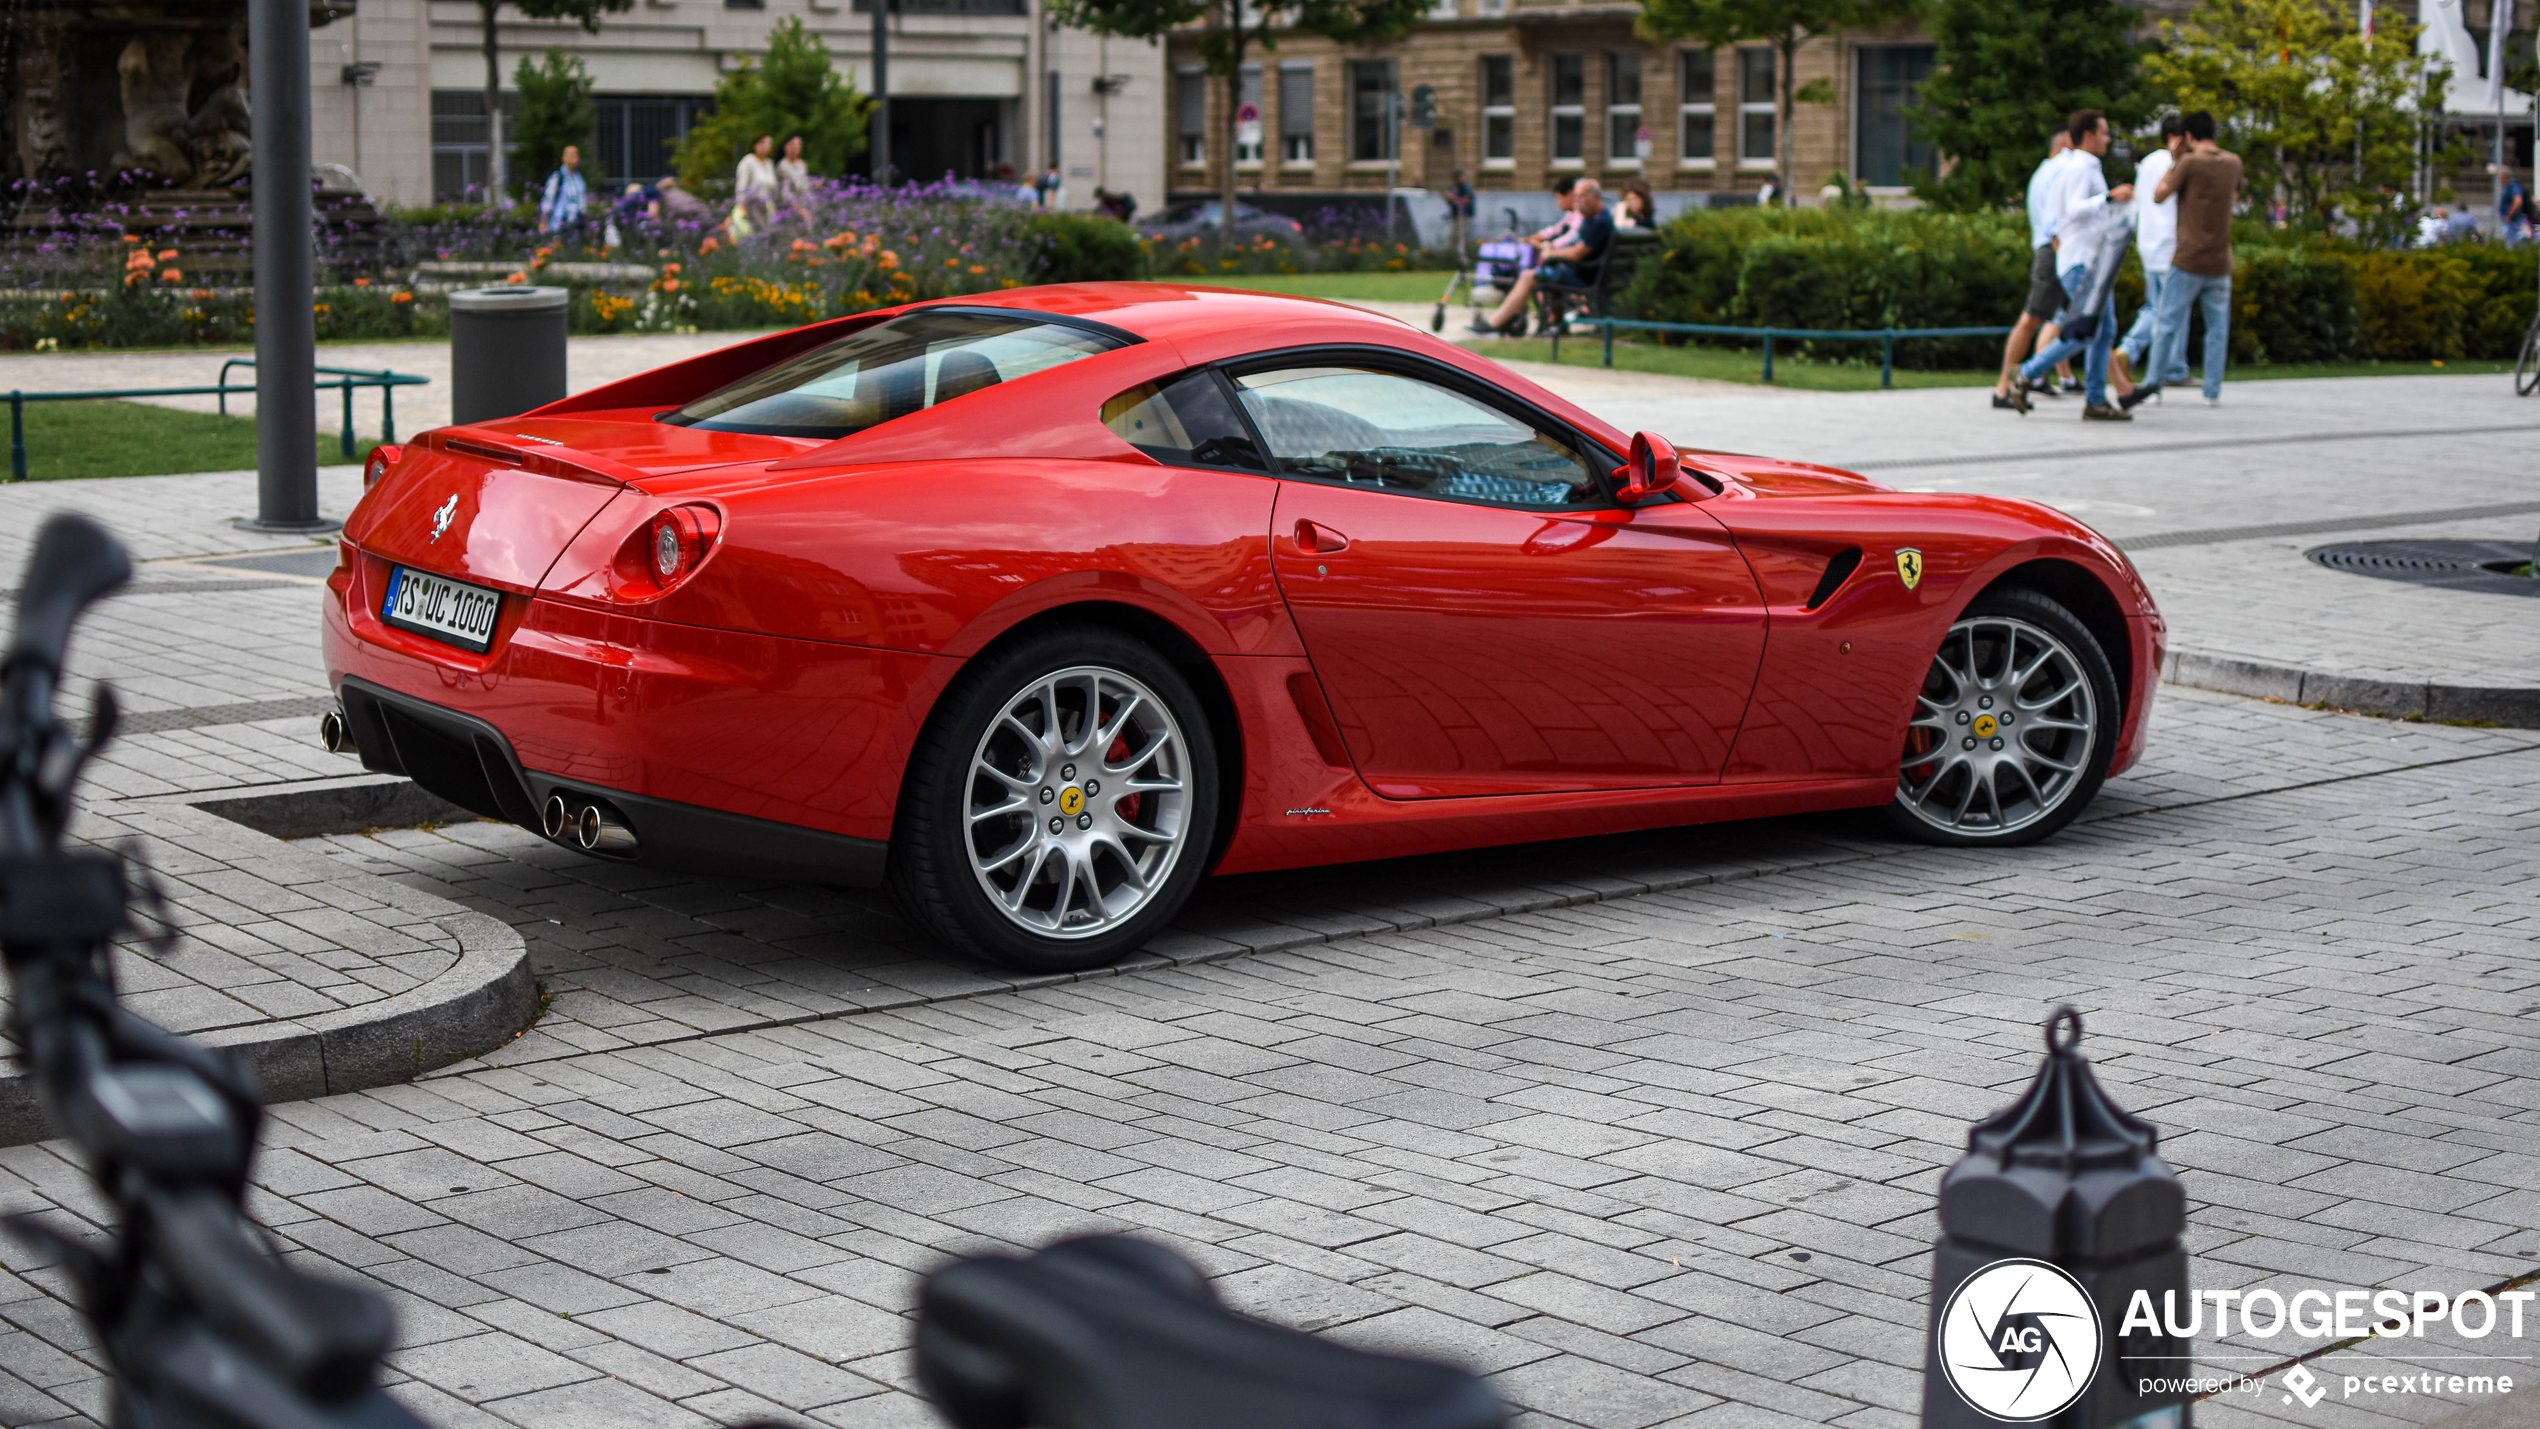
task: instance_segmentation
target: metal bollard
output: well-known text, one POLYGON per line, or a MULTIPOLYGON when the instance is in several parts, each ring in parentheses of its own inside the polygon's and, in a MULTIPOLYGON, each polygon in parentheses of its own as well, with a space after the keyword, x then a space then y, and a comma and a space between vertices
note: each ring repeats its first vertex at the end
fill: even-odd
POLYGON ((2064 1005, 2046 1021, 2047 1055, 2034 1082, 2014 1104, 1970 1128, 1969 1150, 1941 1182, 1922 1417, 1924 1429, 1986 1429, 2007 1421, 2071 1429, 2187 1429, 2194 1303, 2183 1245, 2186 1197, 2175 1175, 2154 1152, 2159 1133, 2109 1100, 2076 1048, 2083 1029, 2079 1012, 2064 1005), (2170 1316, 2159 1329, 2120 1333, 2138 1290, 2170 1316), (2166 1333, 2180 1321, 2191 1326, 2186 1336, 2166 1333))
POLYGON ((568 290, 554 287, 501 286, 451 293, 452 422, 466 424, 508 417, 565 397, 568 290))

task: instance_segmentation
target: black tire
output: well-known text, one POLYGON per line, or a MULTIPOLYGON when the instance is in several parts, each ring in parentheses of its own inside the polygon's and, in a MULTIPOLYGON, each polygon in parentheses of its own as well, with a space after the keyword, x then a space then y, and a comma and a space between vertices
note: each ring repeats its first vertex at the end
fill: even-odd
POLYGON ((2005 589, 1984 593, 1957 619, 1932 659, 1900 759, 1898 790, 1884 810, 1893 830, 1912 840, 1947 846, 2015 846, 2044 840, 2064 827, 2090 803, 2103 783, 2123 724, 2124 709, 2109 657, 2087 627, 2058 602, 2030 589, 2005 589), (2005 676, 2031 658, 2034 672, 2016 688, 1962 679, 1956 669, 1982 674, 1997 661, 2005 676), (2044 653, 2047 640, 2061 648, 2065 664, 2057 665, 2044 653), (2041 683, 2057 670, 2068 670, 2066 685, 2041 683), (1955 819, 1943 819, 1940 809, 1955 802, 1955 819), (2030 765, 2050 771, 2041 784, 2030 765), (1989 798, 1990 820, 1978 807, 1989 798), (2072 689, 2053 701, 2042 696, 2072 689), (2025 716, 2027 729, 2011 722, 2025 716))
POLYGON ((1182 674, 1150 645, 1102 627, 1057 627, 973 660, 941 698, 917 744, 904 779, 886 883, 902 913, 943 942, 1009 968, 1032 972, 1072 971, 1101 966, 1138 947, 1170 923, 1206 870, 1220 796, 1214 739, 1203 706, 1182 674), (1057 750, 1027 743, 1002 716, 1057 677, 1064 681, 1048 708, 1058 713, 1057 750), (1154 795, 1093 789, 1114 751, 1140 759, 1121 780, 1173 765, 1176 788, 1154 795), (1084 738, 1084 708, 1093 708, 1097 725, 1127 709, 1131 695, 1151 696, 1164 717, 1139 702, 1103 755, 1065 753, 1066 741, 1084 738), (1001 786, 1033 808, 982 819, 973 814, 1001 798, 1001 786), (1004 849, 1025 862, 987 869, 1004 849), (1133 844, 1145 870, 1123 858, 1133 844))
POLYGON ((2540 386, 2540 318, 2535 318, 2533 324, 2527 329, 2518 359, 2515 375, 2515 391, 2518 396, 2527 396, 2540 386))

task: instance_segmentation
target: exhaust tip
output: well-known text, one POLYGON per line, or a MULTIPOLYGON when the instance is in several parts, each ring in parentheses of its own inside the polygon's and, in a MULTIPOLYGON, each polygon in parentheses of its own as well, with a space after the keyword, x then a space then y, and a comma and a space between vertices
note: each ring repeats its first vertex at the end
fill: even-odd
POLYGON ((565 838, 573 821, 561 792, 551 795, 543 807, 541 824, 544 834, 551 839, 565 838))
POLYGON ((331 753, 357 753, 349 725, 340 710, 329 710, 321 716, 319 723, 319 736, 322 746, 331 753))
POLYGON ((636 834, 613 811, 595 803, 582 808, 575 826, 576 839, 582 848, 588 852, 632 854, 637 848, 636 834))

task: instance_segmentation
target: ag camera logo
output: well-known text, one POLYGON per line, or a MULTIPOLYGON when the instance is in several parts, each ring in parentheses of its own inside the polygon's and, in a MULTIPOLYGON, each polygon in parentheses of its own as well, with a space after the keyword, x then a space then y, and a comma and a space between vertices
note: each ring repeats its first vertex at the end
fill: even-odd
POLYGON ((2034 1259, 2007 1259, 1988 1264, 1960 1285, 1948 1302, 1938 1328, 1938 1359, 1949 1384, 1970 1406, 1990 1417, 2011 1423, 2050 1419, 2076 1402, 2092 1382, 2102 1355, 2102 1326, 2095 1307, 2078 1281, 2056 1266, 2034 1259))

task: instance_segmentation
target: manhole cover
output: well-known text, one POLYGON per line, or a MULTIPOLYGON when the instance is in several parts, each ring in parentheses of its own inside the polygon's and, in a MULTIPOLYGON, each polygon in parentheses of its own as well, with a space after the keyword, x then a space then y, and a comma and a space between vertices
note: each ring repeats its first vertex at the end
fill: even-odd
POLYGON ((2505 573, 2523 567, 2534 555, 2531 544, 2507 541, 2444 541, 2420 540, 2353 543, 2314 548, 2306 553, 2311 561, 2329 568, 2377 578, 2466 591, 2540 597, 2540 579, 2505 573))

